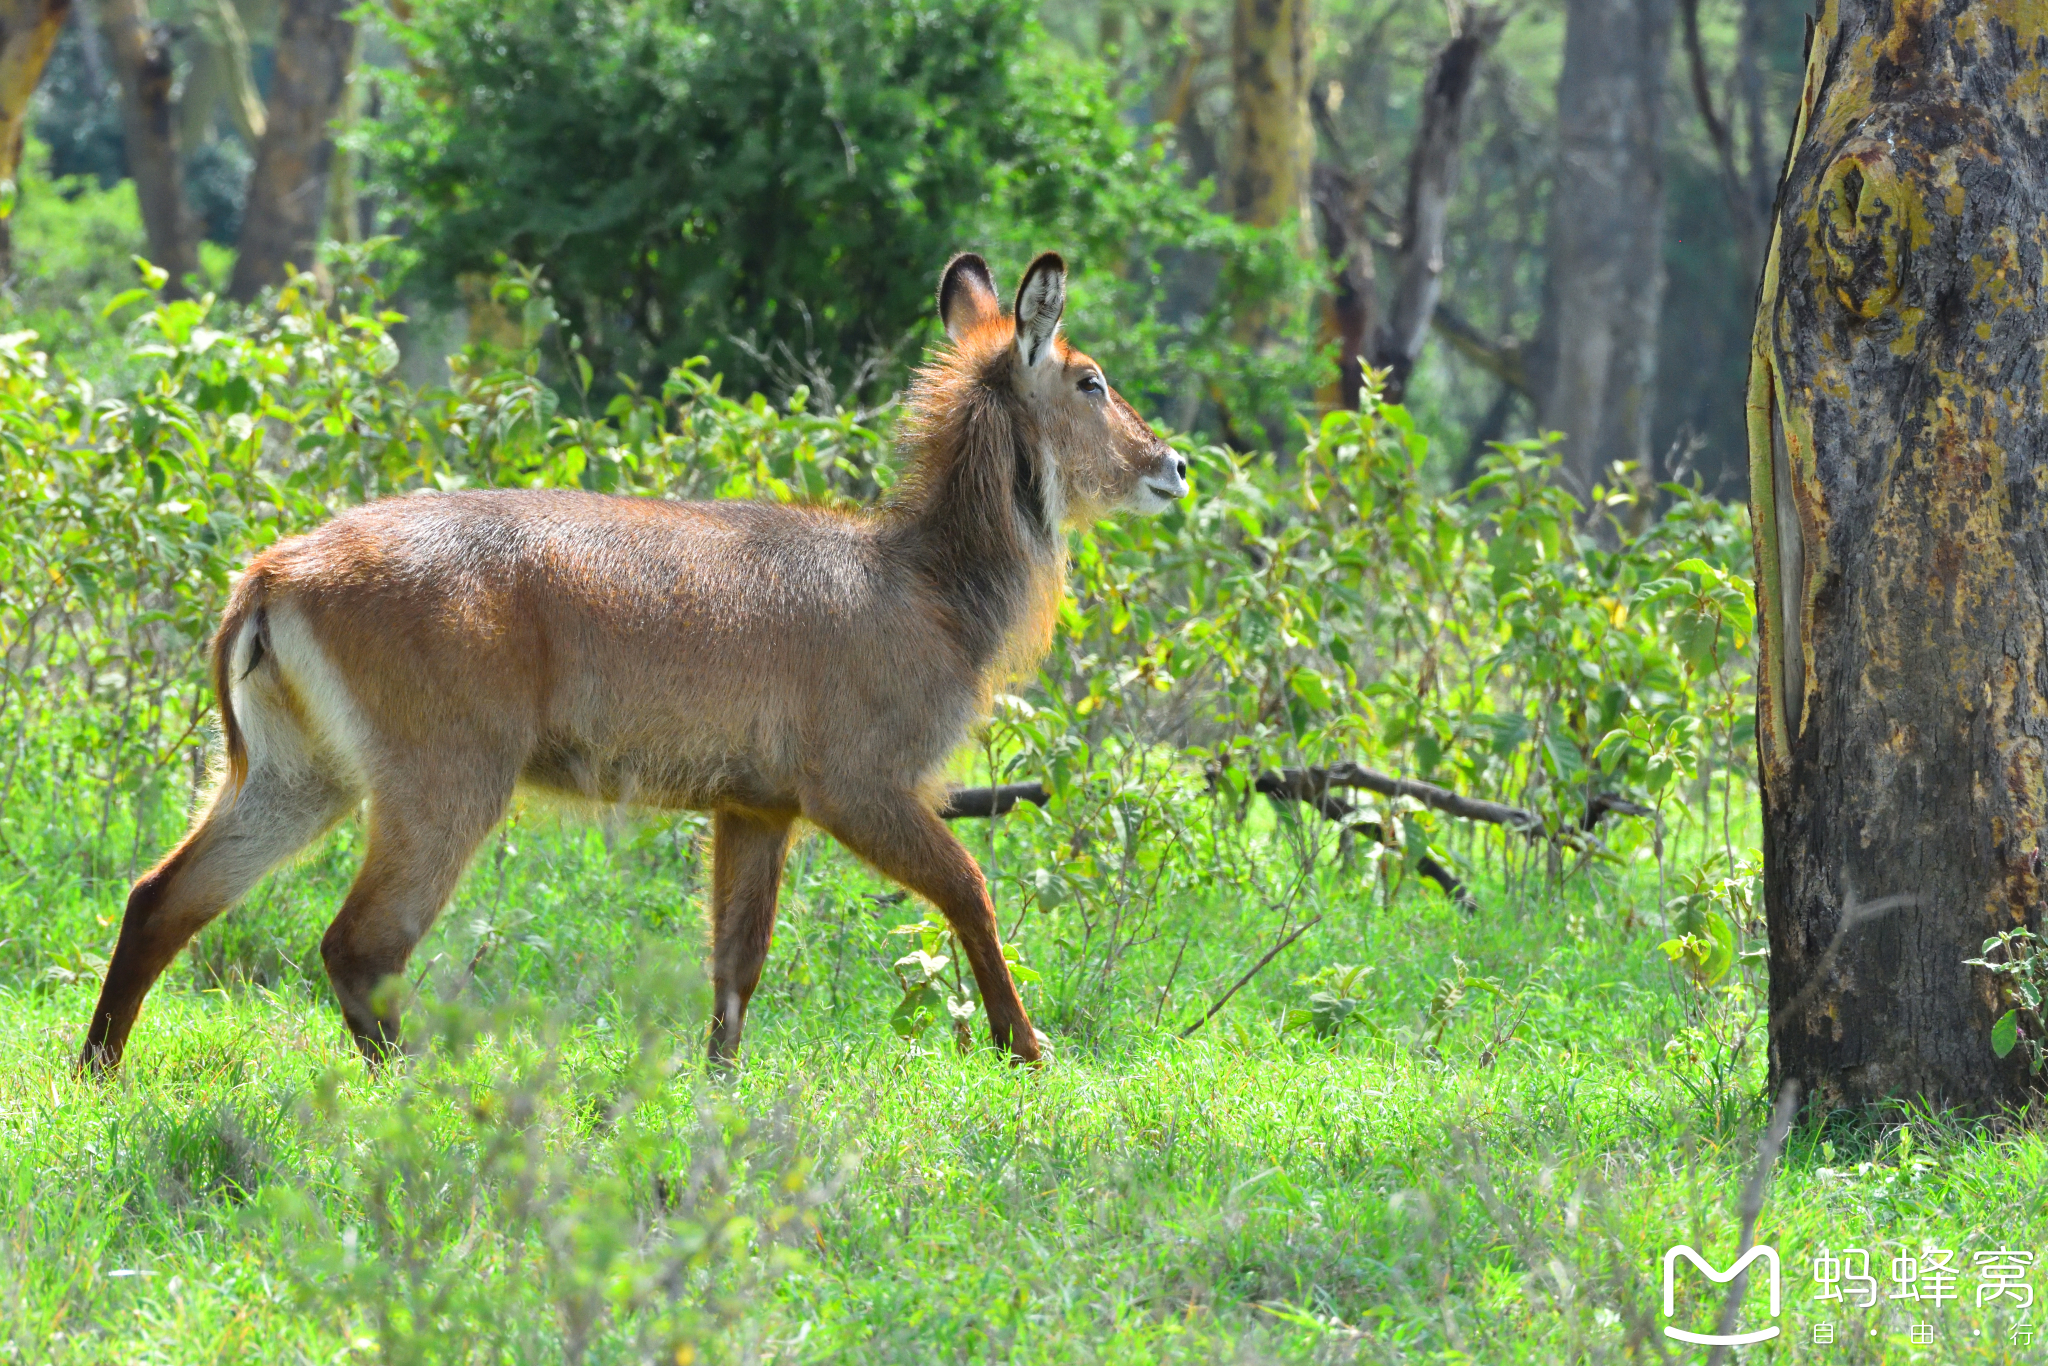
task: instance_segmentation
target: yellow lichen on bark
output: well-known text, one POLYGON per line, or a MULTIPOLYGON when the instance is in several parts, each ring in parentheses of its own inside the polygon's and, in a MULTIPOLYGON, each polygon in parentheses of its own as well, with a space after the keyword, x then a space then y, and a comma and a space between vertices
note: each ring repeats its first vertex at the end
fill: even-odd
POLYGON ((1233 89, 1236 113, 1227 173, 1231 206, 1239 220, 1263 227, 1288 227, 1297 232, 1304 255, 1313 250, 1309 209, 1309 185, 1313 144, 1307 92, 1311 76, 1309 0, 1236 0, 1233 11, 1232 48, 1233 89))
POLYGON ((2048 281, 2047 6, 2032 0, 1827 0, 1816 24, 1754 331, 1748 419, 1763 646, 1759 696, 1775 1072, 1832 1106, 1910 1095, 1985 1112, 2026 1098, 2026 1068, 1993 1057, 1986 1039, 2003 1001, 1995 984, 1964 966, 1988 935, 2023 924, 2041 930, 2048 827, 2048 316, 2037 304, 2048 281))
POLYGON ((0 0, 0 181, 11 182, 17 178, 24 143, 28 102, 39 82, 68 11, 68 0, 0 0))

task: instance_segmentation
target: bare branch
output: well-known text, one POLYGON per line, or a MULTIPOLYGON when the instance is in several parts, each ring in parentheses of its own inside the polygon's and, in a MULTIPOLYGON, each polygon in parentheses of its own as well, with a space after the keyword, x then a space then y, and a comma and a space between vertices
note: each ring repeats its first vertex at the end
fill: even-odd
POLYGON ((1192 1036, 1220 1011, 1237 992, 1283 951, 1320 922, 1323 916, 1318 914, 1282 939, 1232 985, 1209 1009, 1205 1014, 1181 1031, 1180 1037, 1184 1039, 1192 1036))
MULTIPOLYGON (((1756 1163, 1743 1195, 1740 1212, 1742 1220, 1740 1241, 1735 1255, 1738 1262, 1751 1251, 1755 1241, 1755 1231, 1773 1170, 1797 1111, 1800 1089, 1797 1080, 1787 1080, 1781 1089, 1771 1123, 1759 1143, 1756 1163)), ((1731 1337, 1748 1282, 1746 1269, 1734 1277, 1725 1296, 1719 1317, 1718 1334, 1724 1338, 1731 1337)), ((1718 1366, 1727 1360, 1727 1347, 1715 1346, 1709 1355, 1709 1366, 1718 1366)))
MULTIPOLYGON (((1312 807, 1324 818, 1385 845, 1390 843, 1381 822, 1357 820, 1357 808, 1333 794, 1332 789, 1357 788, 1389 797, 1409 797, 1444 814, 1506 826, 1533 839, 1545 835, 1544 817, 1528 808, 1468 797, 1430 783, 1398 778, 1349 762, 1329 766, 1260 771, 1254 778, 1254 790, 1274 800, 1292 800, 1312 807)), ((1050 798, 1044 782, 1036 781, 988 787, 952 789, 937 809, 941 819, 988 818, 1009 813, 1020 801, 1044 806, 1050 798)), ((1591 797, 1576 829, 1589 833, 1608 814, 1655 818, 1655 810, 1611 793, 1599 793, 1591 797)), ((1472 913, 1480 909, 1477 900, 1455 873, 1427 854, 1415 863, 1416 872, 1439 886, 1449 898, 1472 913)), ((1568 841, 1583 846, 1587 837, 1580 833, 1568 841)))
POLYGON ((1760 245, 1756 240, 1755 206, 1738 169, 1732 131, 1714 107, 1698 21, 1698 0, 1679 0, 1693 93, 1706 130, 1716 153, 1725 200, 1738 237, 1746 270, 1751 267, 1760 245))
POLYGON ((1534 383, 1529 373, 1528 346, 1518 339, 1493 340, 1446 303, 1438 302, 1430 319, 1438 332, 1456 350, 1516 392, 1534 401, 1534 383))

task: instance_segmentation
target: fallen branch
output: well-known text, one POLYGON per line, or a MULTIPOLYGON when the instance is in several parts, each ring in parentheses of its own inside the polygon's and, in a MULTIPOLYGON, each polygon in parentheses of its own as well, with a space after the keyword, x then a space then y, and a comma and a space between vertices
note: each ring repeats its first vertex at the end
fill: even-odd
MULTIPOLYGON (((1528 808, 1464 796, 1431 783, 1394 777, 1347 761, 1324 768, 1288 769, 1280 771, 1289 784, 1317 787, 1358 788, 1389 797, 1410 797, 1430 808, 1457 817, 1502 825, 1536 838, 1546 830, 1543 816, 1528 808)), ((1578 827, 1589 832, 1608 814, 1654 817, 1654 810, 1611 793, 1597 793, 1590 799, 1578 827)))
POLYGON ((1321 921, 1323 915, 1319 914, 1304 923, 1280 941, 1249 969, 1198 1019, 1181 1031, 1180 1037, 1184 1039, 1192 1036, 1220 1011, 1237 992, 1283 951, 1321 921))
MULTIPOLYGON (((1545 835, 1543 816, 1528 808, 1468 797, 1433 784, 1395 777, 1348 762, 1326 766, 1261 771, 1254 780, 1254 789, 1273 800, 1292 800, 1311 806, 1327 819, 1387 845, 1386 831, 1379 822, 1356 820, 1356 807, 1332 793, 1332 789, 1357 788, 1390 798, 1409 797, 1427 807, 1457 817, 1501 825, 1534 839, 1545 835)), ((985 818, 1007 814, 1021 801, 1046 806, 1050 796, 1043 782, 1037 781, 951 790, 937 810, 942 819, 985 818)), ((1654 810, 1611 793, 1597 793, 1590 799, 1577 829, 1588 833, 1609 814, 1655 818, 1654 810)), ((1477 900, 1457 876, 1437 860, 1426 855, 1417 861, 1416 872, 1439 886, 1455 902, 1471 913, 1480 909, 1477 900)))
MULTIPOLYGON (((1385 846, 1392 847, 1381 822, 1355 820, 1356 807, 1329 792, 1327 782, 1318 786, 1311 776, 1316 770, 1289 769, 1277 772, 1269 770, 1258 775, 1254 785, 1256 790, 1274 800, 1295 800, 1311 806, 1327 819, 1344 827, 1347 833, 1357 831, 1385 846)), ((1477 900, 1457 876, 1433 857, 1425 854, 1416 863, 1417 873, 1437 884, 1451 900, 1469 912, 1475 913, 1480 909, 1477 900)))
POLYGON ((1497 339, 1489 336, 1447 304, 1438 301, 1431 315, 1431 323, 1451 346, 1514 391, 1534 401, 1536 385, 1530 373, 1529 345, 1513 338, 1497 339))
POLYGON ((1035 781, 980 788, 956 788, 949 791, 937 814, 944 820, 967 818, 986 818, 1006 814, 1023 800, 1043 807, 1050 798, 1044 783, 1035 781))

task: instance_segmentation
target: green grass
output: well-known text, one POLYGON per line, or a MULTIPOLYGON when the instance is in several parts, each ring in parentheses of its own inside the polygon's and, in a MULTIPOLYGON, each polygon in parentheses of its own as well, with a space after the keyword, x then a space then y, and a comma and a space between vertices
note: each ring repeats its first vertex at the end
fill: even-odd
MULTIPOLYGON (((906 907, 877 902, 886 888, 818 838, 799 849, 740 1075, 714 1084, 701 1075, 701 876, 687 823, 602 832, 528 815, 486 850, 420 956, 415 1032, 444 1042, 372 1078, 354 1057, 317 972, 317 938, 355 862, 349 828, 207 932, 152 996, 117 1083, 80 1082, 70 1068, 122 900, 125 868, 87 879, 53 854, 66 819, 46 812, 43 852, 0 880, 0 1224, 0 1354, 19 1361, 1461 1361, 1700 1360, 1661 1338, 1659 1256, 1676 1240, 1728 1261, 1761 1111, 1762 1062, 1747 1055, 1718 1092, 1673 1040, 1690 1019, 1752 1019, 1752 986, 1705 1005, 1665 964, 1652 865, 1582 874, 1562 889, 1479 873, 1483 915, 1467 918, 1426 887, 1385 899, 1369 878, 1326 865, 1320 923, 1189 1041, 1177 1032, 1274 941, 1263 910, 1199 902, 1171 905, 1104 986, 1075 971, 1034 911, 1018 936, 1045 979, 1025 996, 1054 1042, 1049 1066, 1023 1072, 934 1030, 912 1045, 889 1030, 906 907), (1295 981, 1332 963, 1368 964, 1358 1008, 1334 1041, 1280 1026, 1312 989, 1295 981), (1442 982, 1474 979, 1447 1010, 1442 982)), ((2003 1311, 1975 1307, 1970 1275, 1920 1347, 1895 1309, 1815 1311, 1810 1263, 1821 1245, 1869 1247, 1878 1277, 1901 1246, 2048 1248, 2048 1149, 2037 1134, 1894 1116, 1797 1130, 1758 1230, 1784 1254, 1786 1336, 1747 1361, 2038 1361, 2048 1351, 2010 1346, 2003 1311), (1837 1345, 1810 1345, 1819 1318, 1836 1323, 1837 1345)), ((1711 1318, 1695 1276, 1679 1318, 1711 1318)))

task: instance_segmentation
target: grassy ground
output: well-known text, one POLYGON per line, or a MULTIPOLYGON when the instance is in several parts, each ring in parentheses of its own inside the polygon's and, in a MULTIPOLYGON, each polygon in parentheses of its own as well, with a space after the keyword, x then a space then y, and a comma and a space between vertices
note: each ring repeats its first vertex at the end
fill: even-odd
MULTIPOLYGON (((1561 891, 1480 872, 1476 919, 1424 887, 1391 898, 1335 869, 1325 917, 1189 1041, 1177 1031, 1274 942, 1260 911, 1188 900, 1100 986, 1060 969, 1062 945, 1020 934, 1046 980, 1026 993, 1055 1046, 1051 1065, 1026 1074, 934 1030, 909 1043, 889 1029, 906 907, 822 840, 800 850, 740 1076, 714 1085, 700 1075, 699 873, 685 826, 603 833, 529 817, 486 851, 422 955, 417 1030, 441 1042, 373 1079, 356 1062, 317 975, 316 939, 355 861, 349 829, 208 932, 153 996, 117 1084, 84 1084, 70 1070, 123 887, 44 865, 0 887, 0 1174, 0 1350, 9 1360, 70 1362, 539 1361, 1592 1361, 1701 1357, 1662 1335, 1660 1255, 1680 1240, 1727 1264, 1761 1112, 1760 1035, 1731 1060, 1724 1043, 1758 1020, 1754 984, 1698 994, 1666 965, 1654 867, 1578 877, 1561 891), (1284 1022, 1343 980, 1330 964, 1367 964, 1344 1003, 1323 1002, 1331 1038, 1284 1022)), ((2048 1149, 2037 1135, 1892 1116, 1797 1130, 1757 1231, 1784 1257, 1783 1335, 1743 1359, 1810 1362, 2044 1360, 2048 1350, 2016 1343, 2012 1296, 1979 1307, 1974 1252, 2048 1249, 2048 1149), (1867 1248, 1882 1297, 1893 1257, 1924 1245, 1954 1252, 1959 1301, 1847 1309, 1814 1301, 1819 1249, 1867 1248)), ((1699 1275, 1684 1281, 1675 1322, 1705 1328, 1714 1309, 1699 1275)), ((1743 1326, 1766 1322, 1758 1288, 1743 1326)))

